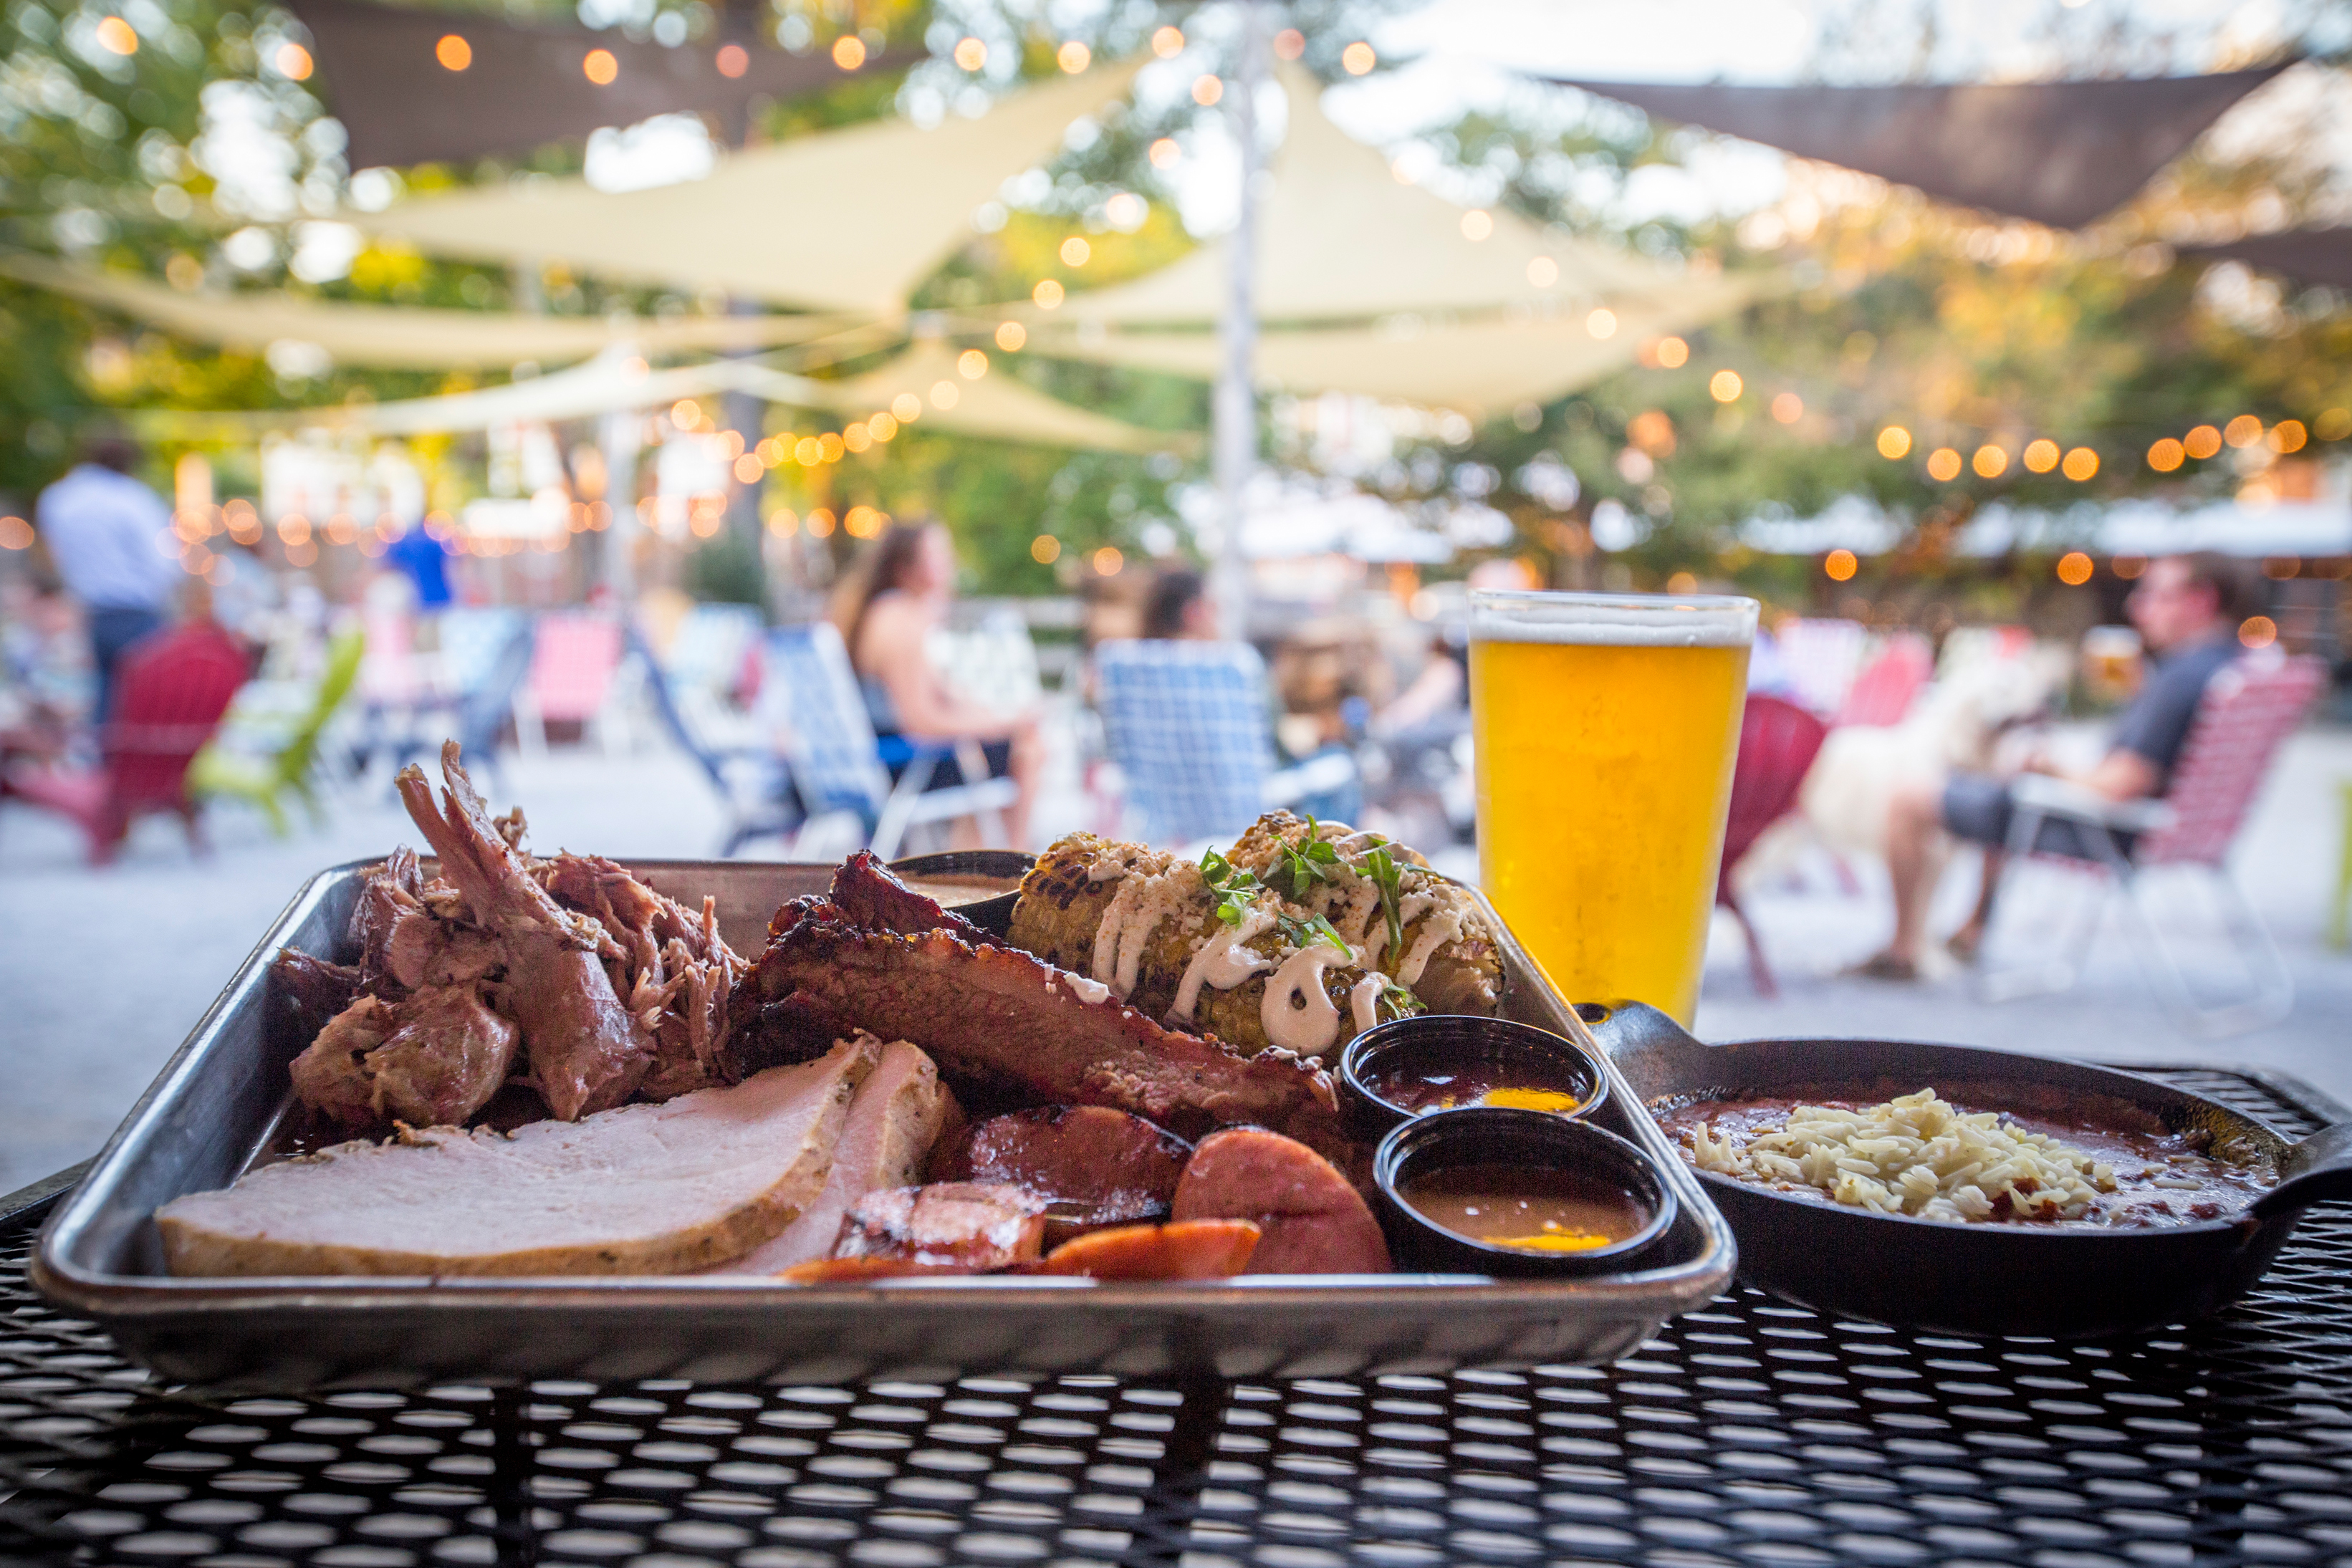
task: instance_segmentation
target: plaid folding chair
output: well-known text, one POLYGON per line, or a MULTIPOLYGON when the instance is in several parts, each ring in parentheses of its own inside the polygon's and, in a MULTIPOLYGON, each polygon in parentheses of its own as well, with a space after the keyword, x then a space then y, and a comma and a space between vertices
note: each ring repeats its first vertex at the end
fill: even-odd
MULTIPOLYGON (((2192 1030, 2212 1037, 2242 1032, 2285 1017, 2294 999, 2292 977, 2266 925, 2227 873, 2225 859, 2281 747, 2326 682, 2320 661, 2269 654, 2245 656, 2216 674, 2209 685, 2165 796, 2158 800, 2112 802, 2063 780, 2027 774, 2015 780, 2007 852, 2100 873, 2120 890, 2140 961, 2169 1008, 2192 1030), (2244 998, 2216 1007, 2199 1002, 2173 944, 2166 940, 2143 886, 2144 873, 2157 867, 2183 867, 2202 873, 2248 985, 2244 998), (2042 830, 2049 823, 2068 823, 2084 855, 2043 847, 2042 830)), ((2002 999, 2066 988, 2074 983, 2107 901, 2097 898, 2053 961, 1987 972, 1982 984, 1989 998, 2002 999)))
POLYGON ((1094 654, 1097 706, 1104 723, 1106 748, 1125 777, 1129 805, 1146 839, 1160 844, 1183 844, 1239 834, 1266 810, 1316 794, 1349 789, 1358 779, 1353 758, 1343 753, 1326 753, 1287 769, 1276 769, 1264 664, 1248 644, 1116 639, 1097 645, 1094 654))
POLYGON ((775 728, 782 730, 794 787, 809 817, 793 840, 796 858, 813 838, 846 818, 854 818, 865 846, 882 860, 895 858, 911 829, 964 817, 978 817, 1001 843, 1006 835, 1001 814, 1018 796, 1013 779, 990 778, 978 744, 911 743, 911 756, 894 786, 842 639, 829 622, 771 631, 762 645, 761 701, 775 728), (928 789, 942 759, 954 756, 966 782, 947 788, 928 789))
POLYGON ((623 627, 612 617, 590 613, 550 613, 538 618, 530 671, 513 703, 519 747, 527 757, 545 756, 547 721, 573 722, 594 729, 605 756, 619 756, 627 750, 625 685, 621 680, 625 651, 623 627))

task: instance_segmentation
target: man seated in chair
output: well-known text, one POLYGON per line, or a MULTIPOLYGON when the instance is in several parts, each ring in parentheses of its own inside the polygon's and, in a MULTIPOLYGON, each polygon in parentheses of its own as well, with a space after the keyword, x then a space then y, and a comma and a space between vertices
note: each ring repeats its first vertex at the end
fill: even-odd
MULTIPOLYGON (((2154 559, 2126 601, 2127 612, 2158 662, 2122 717, 2105 758, 2089 769, 2068 770, 2036 757, 2026 769, 2065 779, 2109 803, 2151 799, 2162 793, 2188 738, 2207 685, 2240 652, 2235 632, 2253 596, 2239 563, 2210 552, 2154 559)), ((1871 977, 1908 981, 1918 976, 1925 949, 1927 919, 1948 836, 1986 846, 1977 909, 1948 943, 1951 952, 1965 961, 1974 958, 1990 915, 2016 804, 2011 779, 1963 772, 1938 782, 1923 780, 1898 789, 1889 802, 1887 860, 1896 909, 1891 944, 1856 971, 1871 977)), ((2092 860, 2104 859, 2097 831, 2087 833, 2061 816, 2042 824, 2032 847, 2039 852, 2092 860)), ((2132 834, 2115 833, 2116 846, 2128 853, 2132 834)))

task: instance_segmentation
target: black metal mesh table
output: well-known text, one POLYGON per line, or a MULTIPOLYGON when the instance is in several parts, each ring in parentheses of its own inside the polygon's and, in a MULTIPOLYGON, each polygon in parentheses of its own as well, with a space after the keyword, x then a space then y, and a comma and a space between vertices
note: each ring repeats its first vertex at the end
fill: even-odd
MULTIPOLYGON (((1744 1290, 1682 1319, 1617 1366, 1251 1385, 1150 1385, 1087 1376, 826 1387, 722 1387, 659 1383, 255 1398, 160 1388, 117 1356, 104 1335, 47 1307, 24 1283, 30 1225, 0 1231, 0 1557, 7 1562, 401 1567, 448 1563, 816 1565, 1257 1563, 1277 1568, 1467 1562, 1685 1565, 2352 1563, 2352 1205, 2315 1208, 2260 1291, 2214 1322, 2127 1343, 1982 1342, 1832 1321, 1744 1290)), ((2232 1072, 2163 1074, 2301 1134, 2315 1123, 2281 1090, 2232 1072)))

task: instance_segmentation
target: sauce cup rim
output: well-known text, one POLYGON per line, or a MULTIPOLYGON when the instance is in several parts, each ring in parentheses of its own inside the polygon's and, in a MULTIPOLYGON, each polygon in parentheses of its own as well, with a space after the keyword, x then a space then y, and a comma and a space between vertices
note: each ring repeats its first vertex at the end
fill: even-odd
MULTIPOLYGON (((1591 1091, 1571 1111, 1528 1113, 1569 1120, 1583 1118, 1609 1098, 1609 1077, 1594 1056, 1566 1036, 1519 1020, 1471 1014, 1419 1014, 1381 1023, 1353 1037, 1341 1051, 1338 1074, 1343 1090, 1359 1098, 1379 1116, 1402 1125, 1424 1116, 1449 1113, 1444 1111, 1414 1112, 1380 1096, 1363 1076, 1365 1058, 1384 1051, 1406 1049, 1398 1041, 1442 1030, 1470 1035, 1484 1030, 1531 1051, 1554 1052, 1574 1063, 1591 1091)), ((1507 1107, 1465 1106, 1454 1109, 1516 1109, 1507 1107)))
MULTIPOLYGON (((1652 1159, 1633 1142, 1593 1123, 1566 1118, 1556 1113, 1504 1107, 1475 1106, 1430 1113, 1402 1121, 1381 1140, 1372 1162, 1373 1185, 1386 1204, 1407 1222, 1470 1254, 1509 1260, 1517 1271, 1599 1272, 1593 1265, 1615 1261, 1646 1249, 1672 1226, 1679 1210, 1675 1193, 1652 1159), (1630 1193, 1633 1202, 1649 1209, 1645 1222, 1627 1238, 1605 1247, 1573 1252, 1554 1253, 1485 1241, 1444 1226, 1419 1210, 1405 1197, 1398 1175, 1413 1152, 1408 1145, 1424 1139, 1464 1136, 1479 1119, 1501 1119, 1534 1138, 1573 1142, 1590 1140, 1611 1163, 1628 1174, 1637 1172, 1650 1191, 1630 1193)), ((1447 1164, 1501 1163, 1464 1159, 1447 1164)))

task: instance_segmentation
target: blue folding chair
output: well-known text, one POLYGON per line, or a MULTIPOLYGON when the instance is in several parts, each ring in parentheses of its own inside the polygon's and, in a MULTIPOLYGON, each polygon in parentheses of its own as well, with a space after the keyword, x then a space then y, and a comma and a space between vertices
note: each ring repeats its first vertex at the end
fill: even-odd
POLYGON ((786 761, 771 749, 718 745, 709 740, 681 699, 674 675, 655 662, 640 631, 633 625, 627 631, 628 651, 639 658, 646 674, 646 687, 665 730, 709 778, 729 818, 719 857, 731 858, 749 843, 761 838, 794 835, 807 819, 786 761))
POLYGON ((1264 662, 1245 643, 1114 640, 1100 643, 1094 652, 1097 705, 1104 722, 1106 748, 1126 779, 1129 806, 1150 842, 1172 845, 1233 837, 1272 808, 1309 802, 1331 815, 1351 815, 1359 794, 1354 759, 1343 751, 1325 752, 1286 769, 1276 768, 1264 662))
POLYGON ((785 748, 795 789, 809 818, 796 842, 808 838, 824 819, 855 816, 866 848, 882 859, 895 858, 910 829, 971 815, 991 825, 1000 842, 1005 836, 1001 812, 1016 800, 1017 787, 1011 779, 990 779, 979 746, 911 742, 908 758, 894 786, 843 642, 832 623, 820 622, 771 632, 762 645, 761 701, 787 737, 785 748), (936 789, 929 787, 941 761, 955 756, 966 782, 936 789))

